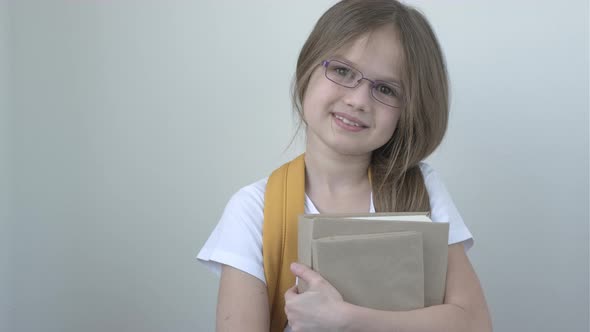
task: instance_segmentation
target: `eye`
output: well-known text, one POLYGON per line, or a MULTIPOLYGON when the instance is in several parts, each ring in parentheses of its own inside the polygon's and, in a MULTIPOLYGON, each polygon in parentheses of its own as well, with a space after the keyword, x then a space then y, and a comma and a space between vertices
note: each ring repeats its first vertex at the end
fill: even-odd
POLYGON ((348 75, 349 75, 350 71, 351 71, 350 68, 345 67, 341 66, 337 67, 334 67, 333 70, 335 73, 339 75, 344 77, 348 75))
POLYGON ((376 88, 377 92, 378 92, 383 95, 393 97, 398 97, 399 95, 398 91, 393 87, 385 84, 378 84, 376 88))

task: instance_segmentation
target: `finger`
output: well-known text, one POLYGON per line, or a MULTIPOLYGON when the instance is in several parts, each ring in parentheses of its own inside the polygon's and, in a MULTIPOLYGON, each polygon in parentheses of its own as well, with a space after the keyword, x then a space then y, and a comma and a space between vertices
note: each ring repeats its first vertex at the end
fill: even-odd
POLYGON ((323 279, 320 274, 319 274, 311 269, 305 265, 297 263, 292 263, 290 267, 291 267, 291 271, 297 276, 302 279, 309 284, 316 284, 321 281, 323 280, 323 279))
POLYGON ((297 295, 298 295, 297 288, 297 286, 293 286, 286 291, 284 295, 285 299, 285 301, 287 301, 297 295))

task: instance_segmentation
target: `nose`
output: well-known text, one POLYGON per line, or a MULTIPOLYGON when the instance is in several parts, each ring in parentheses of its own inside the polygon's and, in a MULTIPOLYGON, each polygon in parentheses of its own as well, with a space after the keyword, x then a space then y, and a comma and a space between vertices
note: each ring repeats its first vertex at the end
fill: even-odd
POLYGON ((371 94, 371 90, 373 85, 372 81, 366 78, 361 78, 358 82, 357 86, 353 88, 347 88, 343 99, 346 104, 354 109, 362 111, 367 111, 370 105, 373 101, 373 98, 371 94))

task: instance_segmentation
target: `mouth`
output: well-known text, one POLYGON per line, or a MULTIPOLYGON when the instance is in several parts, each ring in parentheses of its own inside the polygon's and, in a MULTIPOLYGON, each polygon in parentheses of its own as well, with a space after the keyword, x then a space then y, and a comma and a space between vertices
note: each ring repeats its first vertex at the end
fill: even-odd
POLYGON ((354 127, 360 129, 364 129, 369 127, 369 126, 358 119, 356 118, 343 113, 332 113, 333 116, 338 122, 343 124, 347 126, 354 127))

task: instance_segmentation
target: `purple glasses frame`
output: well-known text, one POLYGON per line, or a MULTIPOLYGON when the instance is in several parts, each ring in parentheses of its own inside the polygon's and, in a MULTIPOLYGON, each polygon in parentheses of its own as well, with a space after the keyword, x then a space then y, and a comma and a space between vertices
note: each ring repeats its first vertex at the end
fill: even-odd
POLYGON ((359 86, 362 80, 366 80, 370 83, 371 93, 372 98, 378 102, 387 106, 395 108, 400 108, 404 102, 400 99, 400 104, 397 106, 386 103, 378 99, 374 94, 377 86, 384 83, 389 86, 395 85, 394 83, 386 81, 382 81, 376 80, 375 81, 365 77, 363 73, 359 70, 348 64, 337 60, 324 60, 321 64, 324 69, 324 73, 326 78, 337 85, 342 86, 348 88, 355 88, 359 86), (357 80, 356 84, 354 86, 344 85, 329 78, 328 75, 328 65, 333 62, 338 63, 350 68, 361 74, 361 78, 357 80))

